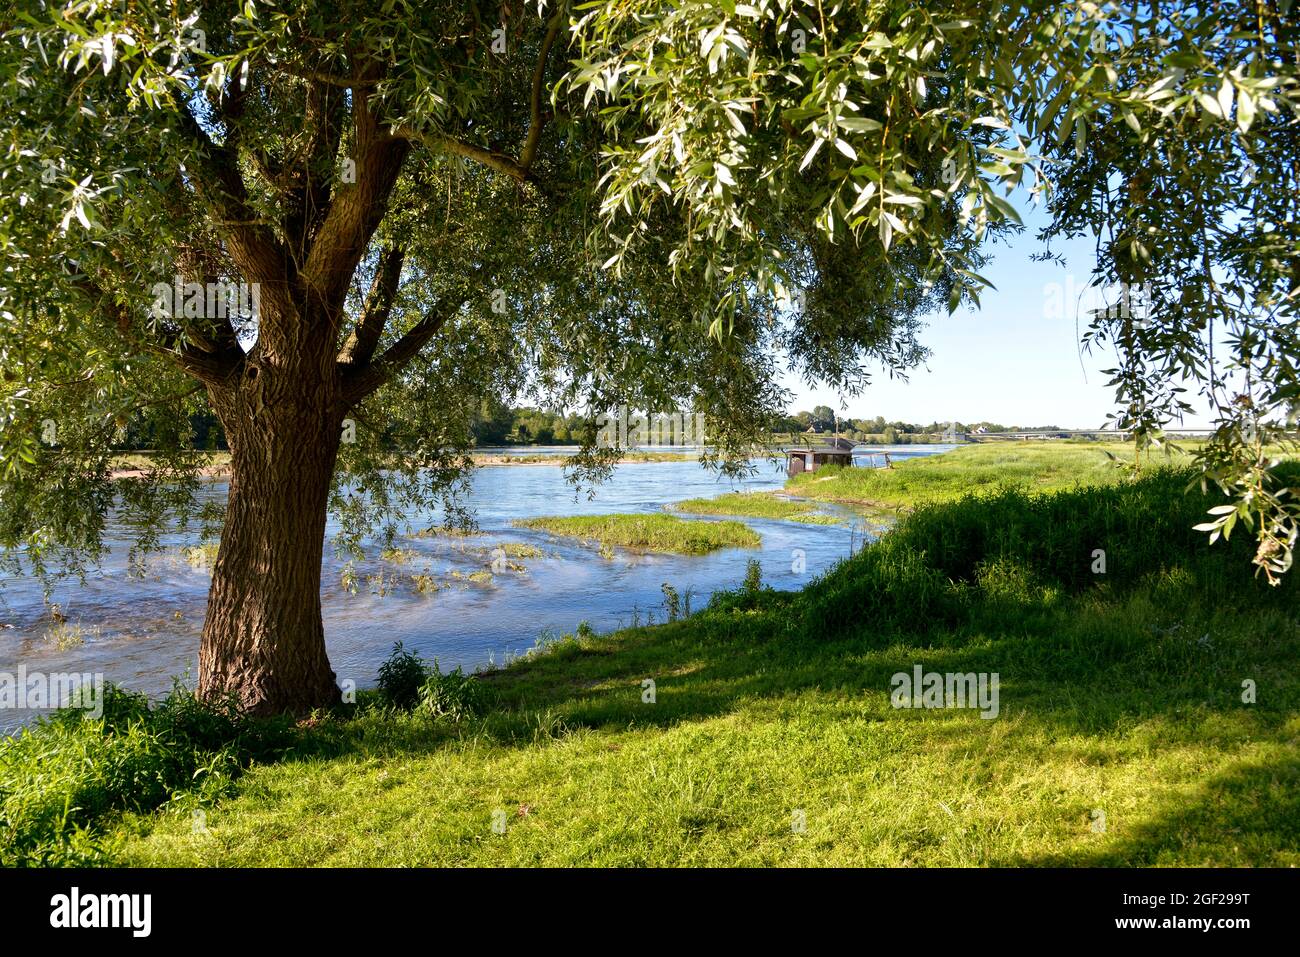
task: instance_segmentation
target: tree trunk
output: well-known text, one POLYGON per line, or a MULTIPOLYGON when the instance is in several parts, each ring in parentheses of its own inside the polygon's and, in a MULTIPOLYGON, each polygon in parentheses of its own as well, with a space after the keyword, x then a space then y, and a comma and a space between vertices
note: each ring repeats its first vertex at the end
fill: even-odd
POLYGON ((330 375, 305 375, 301 366, 275 374, 269 367, 250 364, 238 388, 212 391, 213 405, 225 428, 232 457, 227 512, 212 577, 199 657, 199 695, 210 700, 234 695, 244 709, 253 714, 302 713, 338 703, 340 695, 326 652, 320 602, 321 566, 329 490, 339 446, 342 417, 336 407, 330 375))

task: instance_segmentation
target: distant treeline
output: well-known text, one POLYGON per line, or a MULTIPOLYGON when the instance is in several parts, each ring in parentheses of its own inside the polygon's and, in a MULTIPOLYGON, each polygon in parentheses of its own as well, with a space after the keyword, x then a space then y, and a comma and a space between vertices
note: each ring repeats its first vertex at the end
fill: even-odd
MULTIPOLYGON (((951 428, 955 432, 973 432, 982 427, 988 432, 1055 431, 1059 426, 1010 426, 993 422, 934 422, 925 424, 886 420, 883 416, 867 418, 836 418, 831 407, 817 406, 811 412, 803 411, 778 419, 773 425, 773 433, 793 437, 814 427, 820 433, 833 433, 837 428, 840 435, 855 441, 875 441, 892 444, 933 441, 951 428)), ((595 428, 591 420, 575 413, 566 414, 529 407, 514 407, 486 400, 470 426, 476 444, 480 446, 581 444, 585 431, 595 428)), ((207 411, 188 416, 195 447, 212 450, 228 450, 224 432, 214 413, 207 411)), ((165 443, 156 432, 151 416, 138 416, 128 425, 122 447, 134 450, 156 448, 165 443)))
POLYGON ((925 424, 886 420, 882 415, 871 418, 838 418, 829 406, 816 406, 811 412, 801 411, 778 420, 774 428, 775 433, 793 435, 808 432, 811 427, 818 432, 830 434, 838 431, 839 435, 855 441, 879 441, 886 444, 902 444, 933 441, 950 430, 957 433, 975 432, 981 428, 988 432, 1055 431, 1060 429, 1055 425, 1018 426, 986 421, 970 422, 948 421, 925 424))

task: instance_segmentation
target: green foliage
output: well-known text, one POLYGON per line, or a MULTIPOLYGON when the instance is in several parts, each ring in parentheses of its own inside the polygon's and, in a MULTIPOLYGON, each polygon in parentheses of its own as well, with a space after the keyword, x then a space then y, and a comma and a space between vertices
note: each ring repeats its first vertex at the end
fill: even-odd
POLYGON ((392 709, 405 712, 417 707, 434 716, 445 717, 458 721, 480 714, 487 707, 488 697, 482 683, 471 674, 465 674, 460 667, 443 674, 436 659, 430 665, 414 652, 406 651, 400 641, 394 644, 393 653, 379 666, 377 686, 381 700, 392 709))
POLYGON ((121 812, 174 808, 185 811, 214 802, 252 762, 273 761, 295 741, 292 729, 283 721, 253 720, 241 716, 232 702, 206 705, 180 686, 152 708, 144 697, 110 685, 105 687, 103 717, 89 720, 77 709, 62 710, 12 738, 0 739, 0 864, 7 866, 45 866, 53 864, 89 864, 103 861, 102 833, 121 812))
POLYGON ((696 498, 673 503, 671 507, 674 511, 708 515, 735 515, 761 518, 782 519, 801 521, 814 521, 819 518, 812 507, 806 502, 797 501, 763 492, 736 492, 710 498, 696 498))
POLYGON ((664 596, 664 603, 667 622, 676 622, 682 613, 682 602, 680 593, 669 582, 665 582, 661 585, 664 596))
POLYGON ((482 681, 471 674, 464 674, 460 667, 444 674, 435 659, 419 689, 419 706, 435 716, 444 717, 456 722, 479 716, 488 708, 488 696, 482 681))
POLYGON ((409 709, 417 702, 429 668, 420 656, 404 649, 401 641, 395 643, 393 650, 387 659, 378 668, 377 687, 384 700, 394 708, 409 709))
MULTIPOLYGON (((815 473, 796 476, 787 482, 786 489, 801 498, 873 506, 878 510, 889 510, 948 500, 968 492, 994 489, 1004 485, 1016 485, 1041 491, 1064 490, 1078 484, 1107 484, 1121 481, 1125 475, 1107 458, 1107 449, 1123 450, 1123 446, 1113 443, 1013 442, 967 445, 939 455, 896 462, 891 469, 846 468, 820 469, 815 473)), ((1191 464, 1186 454, 1172 451, 1151 459, 1152 464, 1191 464)))
POLYGON ((604 548, 619 547, 697 555, 728 547, 758 547, 762 538, 742 522, 687 520, 665 514, 612 514, 597 516, 559 516, 517 520, 512 523, 518 527, 536 529, 597 543, 604 548))
MULTIPOLYGON (((1239 541, 1208 546, 1193 527, 1195 518, 1223 499, 1217 494, 1203 495, 1194 480, 1193 468, 1158 468, 1138 479, 1105 486, 1085 486, 1053 493, 1037 493, 1015 486, 968 494, 956 500, 921 505, 880 540, 817 581, 802 594, 807 623, 814 629, 852 630, 866 628, 882 634, 925 632, 938 622, 953 625, 969 619, 971 608, 1004 607, 1009 597, 1019 609, 1058 604, 1064 597, 1128 592, 1170 575, 1191 577, 1203 599, 1213 604, 1239 603, 1283 606, 1296 598, 1299 585, 1289 580, 1275 596, 1251 570, 1248 545, 1239 541), (1104 552, 1104 566, 1097 563, 1098 551, 1104 552)), ((1300 466, 1290 462, 1280 471, 1292 481, 1300 476, 1300 466)))

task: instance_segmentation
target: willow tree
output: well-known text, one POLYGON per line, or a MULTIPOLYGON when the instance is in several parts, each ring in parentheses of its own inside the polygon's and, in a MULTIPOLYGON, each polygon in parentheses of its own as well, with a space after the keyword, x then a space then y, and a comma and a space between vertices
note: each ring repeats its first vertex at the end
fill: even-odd
MULTIPOLYGON (((338 700, 320 615, 321 556, 330 509, 342 519, 347 546, 376 524, 390 533, 403 513, 436 503, 454 508, 473 416, 484 400, 527 388, 551 404, 589 410, 594 424, 581 468, 606 469, 614 451, 595 447, 595 416, 612 408, 703 411, 718 464, 735 466, 780 406, 777 359, 851 389, 874 358, 899 369, 919 361, 918 314, 959 286, 956 268, 969 268, 973 237, 958 224, 958 192, 925 214, 935 242, 889 252, 879 243, 839 244, 823 230, 829 155, 791 164, 770 182, 771 202, 732 224, 702 218, 684 195, 686 172, 663 167, 664 199, 641 207, 627 231, 608 222, 610 149, 625 136, 653 134, 652 119, 629 115, 611 137, 604 96, 584 85, 573 11, 562 4, 325 2, 290 5, 84 2, 57 6, 30 3, 4 17, 3 98, 7 129, 3 163, 4 349, 3 543, 17 561, 54 573, 97 551, 106 512, 117 506, 140 518, 140 548, 153 546, 163 520, 212 523, 220 532, 200 653, 200 692, 236 695, 251 711, 304 710, 338 700), (220 418, 232 455, 228 500, 214 507, 202 494, 187 416, 208 407, 220 418), (147 476, 113 481, 111 453, 123 427, 143 419, 159 450, 147 476), (763 237, 746 251, 737 232, 763 237), (227 284, 247 294, 222 300, 227 284)), ((729 103, 700 88, 696 134, 746 127, 760 152, 783 152, 800 137, 778 110, 729 103)), ((797 69, 798 55, 781 31, 755 24, 747 41, 730 32, 711 62, 738 76, 748 55, 797 69)), ((937 187, 939 160, 918 140, 888 159, 937 187)), ((717 162, 707 189, 721 198, 743 171, 717 162)), ((879 110, 864 96, 861 123, 879 110)))
MULTIPOLYGON (((25 0, 1 17, 0 102, 11 121, 0 165, 0 308, 11 331, 3 345, 0 536, 11 561, 54 573, 96 556, 105 513, 118 506, 139 517, 141 548, 155 546, 161 522, 199 520, 221 533, 200 652, 200 691, 236 695, 252 711, 303 710, 337 700, 320 618, 320 561, 329 511, 341 518, 343 547, 425 505, 455 511, 472 418, 484 402, 526 390, 550 405, 587 409, 594 423, 576 474, 600 476, 617 452, 597 444, 594 417, 615 407, 704 412, 716 466, 736 469, 782 404, 776 380, 782 365, 851 394, 879 367, 903 372, 925 357, 917 336, 923 314, 978 299, 981 242, 1016 221, 1009 195, 1026 179, 1045 189, 1063 178, 1031 155, 1032 143, 1068 119, 1110 127, 1166 109, 1153 94, 1125 111, 1101 85, 1092 37, 1113 30, 1109 11, 1095 5, 944 3, 918 7, 900 0, 724 2, 636 0, 580 5, 510 2, 74 2, 61 7, 25 0), (209 407, 221 420, 233 457, 228 501, 212 504, 201 494, 189 415, 209 407), (144 423, 159 449, 146 477, 112 481, 110 453, 122 427, 144 423), (250 292, 233 310, 217 308, 226 283, 250 292)), ((1231 15, 1224 12, 1190 50, 1212 46, 1231 15)), ((1179 77, 1195 102, 1206 72, 1179 77)), ((1275 100, 1286 105, 1295 88, 1283 76, 1275 100)))

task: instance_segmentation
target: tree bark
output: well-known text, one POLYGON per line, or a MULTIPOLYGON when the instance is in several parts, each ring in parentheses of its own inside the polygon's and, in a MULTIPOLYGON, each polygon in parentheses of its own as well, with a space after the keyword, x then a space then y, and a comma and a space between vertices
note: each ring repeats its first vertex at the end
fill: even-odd
POLYGON ((331 370, 296 360, 277 370, 274 363, 249 361, 236 388, 210 390, 215 410, 224 425, 232 457, 227 512, 211 583, 199 659, 199 694, 209 701, 233 695, 247 712, 260 715, 288 712, 298 714, 336 704, 341 696, 326 653, 320 601, 321 567, 329 490, 339 447, 342 419, 331 370))

